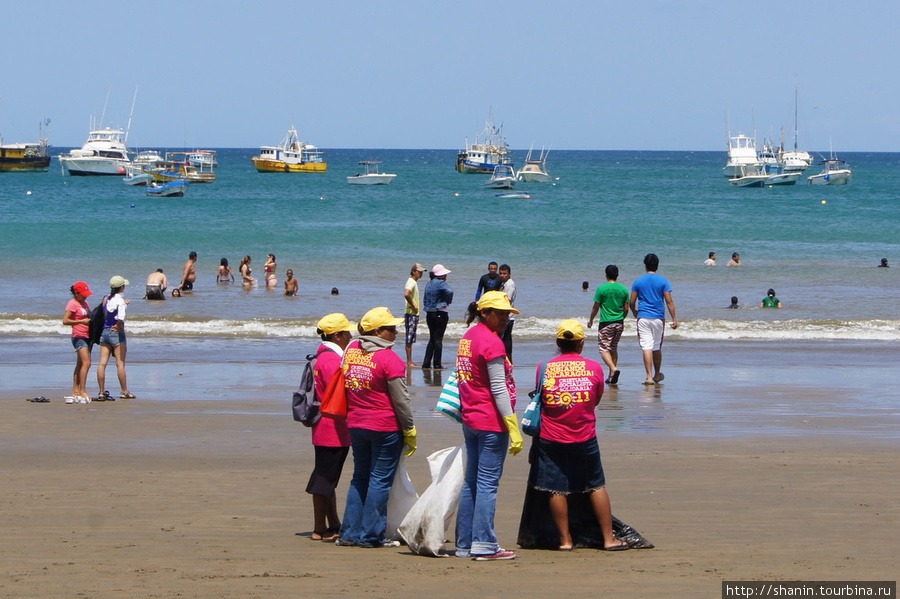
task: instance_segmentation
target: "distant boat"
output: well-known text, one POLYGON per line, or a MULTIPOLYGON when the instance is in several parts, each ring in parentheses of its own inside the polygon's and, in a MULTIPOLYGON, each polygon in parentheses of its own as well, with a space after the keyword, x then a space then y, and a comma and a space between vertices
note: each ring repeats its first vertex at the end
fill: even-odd
POLYGON ((347 177, 348 183, 352 185, 385 185, 390 184, 397 175, 396 174, 380 173, 377 165, 382 163, 379 161, 360 161, 359 164, 364 166, 365 170, 365 174, 358 174, 347 177))
POLYGON ((47 172, 51 159, 48 153, 48 139, 42 138, 36 143, 20 143, 4 144, 0 135, 0 172, 47 172))
MULTIPOLYGON (((68 154, 59 156, 64 175, 81 176, 121 176, 126 174, 126 167, 131 164, 126 144, 132 120, 137 93, 136 88, 131 112, 126 129, 95 128, 92 121, 89 137, 81 149, 73 149, 68 154)), ((102 124, 103 117, 99 120, 102 124)))
POLYGON ((744 170, 748 168, 755 169, 764 165, 759 158, 757 151, 755 138, 741 134, 728 138, 727 147, 727 160, 726 165, 723 169, 724 176, 732 180, 743 176, 744 170))
POLYGON ((121 176, 126 174, 126 167, 131 163, 125 141, 127 135, 126 131, 119 129, 104 128, 91 130, 87 140, 81 149, 73 149, 67 154, 58 156, 65 175, 75 176, 121 176))
POLYGON ((823 161, 819 164, 824 165, 823 170, 818 174, 807 177, 808 185, 845 185, 849 183, 852 177, 852 171, 848 164, 842 160, 832 158, 823 161))
POLYGON ((503 199, 531 199, 531 196, 529 192, 507 192, 505 193, 494 194, 496 198, 503 199))
POLYGON ((529 182, 551 182, 551 177, 546 171, 546 159, 549 154, 549 148, 545 154, 542 147, 538 160, 532 159, 532 152, 533 148, 530 148, 525 161, 525 165, 517 172, 517 178, 522 181, 529 182))
MULTIPOLYGON (((168 170, 176 172, 180 178, 185 178, 192 183, 211 183, 216 180, 216 176, 213 165, 215 160, 200 161, 198 166, 191 157, 197 154, 194 152, 166 152, 166 161, 157 164, 164 165, 168 165, 168 170)), ((156 180, 165 180, 161 177, 155 177, 156 180)))
POLYGON ((517 181, 515 172, 511 165, 505 164, 500 164, 495 167, 491 177, 485 184, 486 187, 494 189, 510 189, 514 187, 517 181))
POLYGON ((322 152, 312 145, 301 141, 296 129, 292 126, 280 144, 275 146, 260 146, 260 155, 250 158, 258 172, 309 172, 324 173, 327 169, 327 164, 324 160, 322 152))
POLYGON ((476 135, 474 143, 470 144, 466 137, 466 149, 458 152, 456 171, 466 173, 492 173, 497 165, 512 165, 508 145, 502 135, 502 127, 495 127, 491 119, 485 123, 485 128, 480 135, 476 135))
POLYGON ((216 152, 213 150, 198 150, 200 149, 187 153, 187 158, 190 163, 197 168, 202 170, 204 169, 208 170, 218 167, 216 156, 216 152))
POLYGON ((186 180, 174 180, 163 183, 153 182, 147 188, 146 195, 152 197, 183 197, 186 193, 189 186, 190 182, 186 180))
POLYGON ((779 159, 783 166, 784 172, 803 172, 813 163, 813 158, 807 151, 798 150, 798 91, 795 85, 795 109, 794 113, 795 119, 793 135, 793 150, 784 150, 783 137, 782 131, 782 141, 779 159))
POLYGON ((123 182, 127 185, 134 186, 149 185, 153 180, 153 175, 149 173, 130 170, 126 177, 123 178, 123 182))
POLYGON ((779 186, 794 185, 802 176, 802 172, 781 172, 783 173, 769 174, 764 185, 767 186, 779 186))
POLYGON ((764 166, 761 163, 756 165, 736 166, 735 177, 729 178, 729 183, 734 187, 764 187, 770 176, 765 170, 764 166))

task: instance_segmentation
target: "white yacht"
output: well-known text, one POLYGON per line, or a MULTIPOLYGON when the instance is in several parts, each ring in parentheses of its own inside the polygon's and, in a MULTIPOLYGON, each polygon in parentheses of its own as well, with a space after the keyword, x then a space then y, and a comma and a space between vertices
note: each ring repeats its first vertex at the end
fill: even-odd
POLYGON ((755 138, 741 134, 729 138, 727 146, 727 161, 726 165, 723 169, 723 173, 726 178, 731 179, 742 177, 747 169, 754 170, 763 166, 763 162, 759 158, 757 150, 755 138))
POLYGON ((131 163, 125 143, 128 134, 122 129, 105 128, 90 131, 88 139, 81 149, 73 149, 67 154, 58 157, 62 166, 64 175, 81 176, 100 176, 104 175, 123 176, 131 163))

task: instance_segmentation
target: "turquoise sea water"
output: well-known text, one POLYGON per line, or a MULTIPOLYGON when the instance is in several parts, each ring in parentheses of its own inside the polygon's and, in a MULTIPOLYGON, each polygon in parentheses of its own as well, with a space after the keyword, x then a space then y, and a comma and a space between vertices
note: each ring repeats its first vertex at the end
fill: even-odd
POLYGON ((325 156, 330 166, 326 174, 259 174, 249 163, 255 149, 220 149, 216 183, 192 186, 186 198, 155 199, 113 178, 62 177, 56 158, 49 172, 0 175, 0 246, 4 252, 0 287, 0 335, 48 335, 66 331, 58 321, 73 282, 84 279, 100 295, 113 273, 130 279, 132 333, 153 335, 274 336, 309 335, 316 318, 329 311, 344 311, 353 319, 377 304, 401 311, 403 286, 411 263, 444 264, 453 271, 448 280, 457 292, 449 335, 461 333, 460 319, 489 260, 510 263, 519 290, 520 336, 545 336, 560 318, 588 315, 593 292, 607 263, 618 264, 626 286, 643 273, 642 258, 649 251, 660 255, 660 273, 672 281, 681 328, 669 337, 691 339, 843 339, 895 341, 900 338, 900 303, 896 299, 900 254, 897 172, 900 153, 862 153, 842 155, 854 168, 854 180, 846 187, 793 186, 764 189, 733 189, 722 176, 723 152, 552 151, 547 165, 555 183, 519 184, 533 199, 505 201, 483 186, 486 176, 455 173, 453 150, 329 150, 325 156), (226 256, 236 270, 242 255, 250 254, 258 277, 268 252, 277 254, 279 281, 291 267, 301 283, 300 297, 287 298, 276 292, 214 283, 219 259, 226 256), (191 250, 199 252, 198 279, 193 296, 158 302, 140 302, 147 273, 162 267, 175 283, 191 250), (399 175, 390 186, 349 186, 345 177, 359 172, 358 160, 383 160, 382 170, 399 175), (769 287, 774 287, 786 308, 766 311, 755 308, 769 287), (740 269, 723 266, 735 250, 747 265, 740 269), (718 251, 719 267, 703 267, 708 251, 718 251), (749 310, 724 310, 733 294, 749 310), (897 268, 874 268, 884 256, 897 268), (592 292, 580 291, 586 279, 592 292))

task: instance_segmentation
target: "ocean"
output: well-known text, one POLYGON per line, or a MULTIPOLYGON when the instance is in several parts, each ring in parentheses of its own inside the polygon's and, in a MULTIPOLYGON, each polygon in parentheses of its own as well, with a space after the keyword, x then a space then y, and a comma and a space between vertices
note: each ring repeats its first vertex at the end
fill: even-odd
POLYGON ((126 296, 132 299, 130 330, 134 335, 235 337, 310 336, 320 315, 343 310, 352 320, 377 304, 402 312, 402 289, 412 263, 443 264, 453 271, 448 280, 456 293, 449 335, 461 335, 464 310, 489 260, 510 264, 518 289, 518 335, 537 338, 549 334, 561 318, 587 316, 606 264, 618 264, 625 286, 643 273, 642 257, 650 251, 660 256, 660 273, 671 280, 681 328, 668 334, 669 339, 825 340, 896 341, 900 338, 900 302, 896 302, 897 269, 874 268, 884 256, 900 268, 899 208, 895 180, 900 153, 862 153, 842 155, 854 168, 854 181, 843 187, 792 186, 763 189, 732 189, 721 173, 725 152, 552 151, 547 164, 554 183, 520 183, 517 189, 530 192, 531 200, 500 199, 482 185, 487 176, 456 173, 453 150, 329 150, 326 174, 260 174, 249 163, 255 149, 220 149, 216 183, 192 186, 186 198, 148 198, 140 188, 126 186, 117 178, 63 177, 55 158, 48 173, 7 174, 0 178, 2 276, 0 280, 0 337, 67 334, 59 319, 73 283, 84 279, 100 298, 111 275, 120 274, 132 282, 126 296), (262 280, 262 266, 269 252, 277 256, 279 282, 290 267, 301 284, 298 298, 260 288, 245 291, 240 285, 216 285, 215 273, 221 257, 226 257, 236 271, 242 255, 252 255, 255 274, 262 280), (190 250, 199 253, 197 285, 192 296, 160 302, 140 302, 147 274, 163 267, 174 287, 190 250), (359 172, 358 160, 382 160, 382 170, 399 175, 389 186, 349 186, 345 177, 359 172), (780 311, 756 308, 771 286, 785 305, 780 311), (744 268, 724 267, 732 252, 740 252, 744 268), (708 251, 717 251, 719 267, 703 267, 708 251), (734 295, 746 309, 726 310, 734 295))
MULTIPOLYGON (((86 281, 100 300, 113 274, 128 278, 128 385, 141 399, 210 399, 217 410, 254 411, 253 397, 289 397, 300 375, 303 356, 316 348, 315 323, 322 315, 339 310, 356 322, 369 308, 384 305, 402 314, 404 285, 413 262, 446 265, 455 295, 443 361, 452 363, 466 308, 489 261, 510 264, 517 286, 516 377, 524 395, 537 363, 553 354, 556 323, 571 316, 586 321, 606 264, 617 264, 625 286, 644 273, 642 257, 650 251, 660 256, 660 273, 671 280, 680 326, 666 333, 665 385, 645 389, 633 321, 629 317, 620 349, 621 385, 604 395, 598 427, 637 434, 661 431, 710 436, 753 434, 742 415, 751 412, 772 417, 768 434, 861 434, 894 439, 898 433, 897 384, 891 374, 900 332, 898 206, 895 179, 900 153, 844 154, 855 171, 852 183, 843 187, 731 188, 721 173, 725 152, 551 151, 547 165, 554 182, 517 185, 531 200, 501 199, 483 186, 487 176, 456 173, 454 150, 326 150, 327 174, 259 174, 249 162, 256 149, 218 149, 218 179, 210 185, 192 185, 185 198, 148 198, 142 189, 124 185, 119 178, 62 177, 57 159, 49 172, 0 175, 0 248, 0 378, 6 395, 62 395, 68 388, 74 361, 62 315, 72 283, 86 281), (276 254, 279 282, 293 268, 301 289, 295 298, 271 290, 216 283, 217 266, 224 256, 236 271, 242 255, 252 255, 254 274, 261 280, 266 253, 276 254), (147 275, 162 267, 175 287, 190 251, 199 253, 194 293, 156 302, 141 300, 147 275), (360 160, 382 160, 382 170, 399 175, 389 186, 349 186, 345 178, 358 172, 360 160), (777 311, 757 308, 770 286, 785 305, 777 311), (745 267, 726 268, 731 252, 740 252, 745 267), (703 266, 709 251, 717 251, 719 267, 703 266), (736 295, 743 309, 726 309, 736 295), (875 268, 884 257, 896 268, 875 268)), ((409 377, 417 417, 431 416, 442 374, 418 370, 409 377)), ((413 358, 420 362, 428 336, 423 318, 413 358)), ((598 359, 593 340, 585 353, 598 359)), ((111 368, 106 379, 117 390, 111 368)))

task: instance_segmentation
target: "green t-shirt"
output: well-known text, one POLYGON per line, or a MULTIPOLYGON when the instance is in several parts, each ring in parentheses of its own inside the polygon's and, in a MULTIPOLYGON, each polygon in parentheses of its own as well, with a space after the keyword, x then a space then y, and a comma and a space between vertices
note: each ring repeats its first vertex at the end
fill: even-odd
POLYGON ((628 303, 630 297, 630 293, 627 287, 620 283, 616 282, 608 282, 598 287, 595 293, 594 301, 600 304, 600 318, 599 322, 607 322, 624 320, 624 311, 623 306, 628 303))

